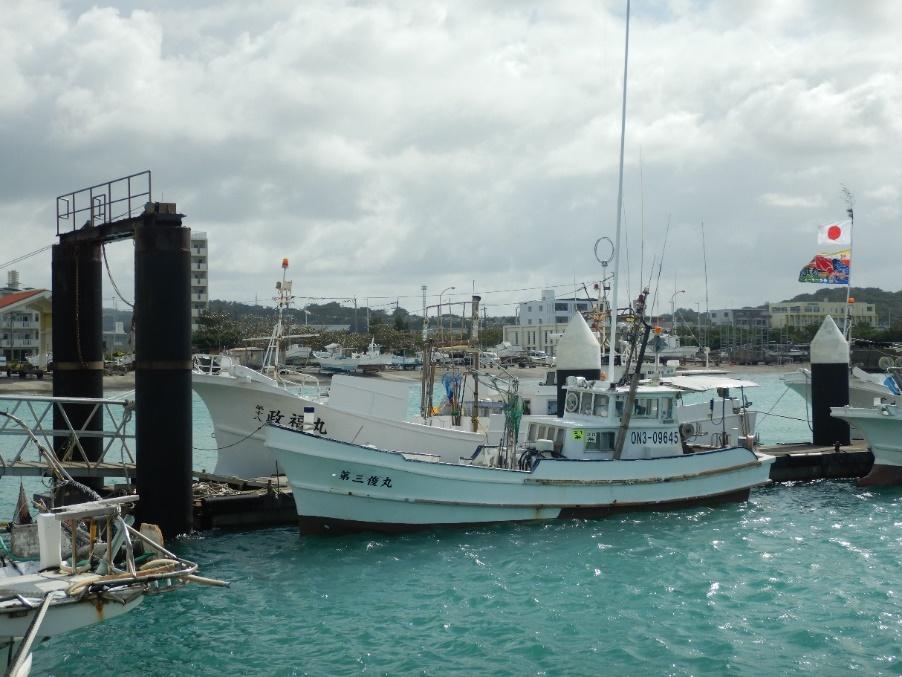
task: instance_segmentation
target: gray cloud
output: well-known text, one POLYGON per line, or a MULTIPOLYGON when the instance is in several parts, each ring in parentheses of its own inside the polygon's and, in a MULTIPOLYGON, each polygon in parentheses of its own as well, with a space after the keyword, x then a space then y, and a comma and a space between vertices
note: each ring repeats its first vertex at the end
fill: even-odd
MULTIPOLYGON (((269 298, 282 256, 290 257, 298 295, 317 297, 408 297, 407 306, 417 309, 420 283, 435 293, 451 284, 462 297, 476 290, 537 289, 486 296, 490 308, 532 296, 548 284, 567 292, 600 274, 591 246, 600 235, 615 236, 624 7, 622 3, 346 2, 106 2, 36 0, 10 3, 0 22, 0 220, 3 236, 0 263, 53 242, 55 195, 149 167, 154 173, 155 198, 177 202, 191 227, 209 233, 212 297, 246 301, 269 298)), ((899 191, 902 124, 900 22, 892 2, 636 3, 632 20, 624 205, 631 294, 661 254, 666 224, 671 224, 660 280, 665 307, 674 288, 688 290, 679 300, 693 305, 705 297, 700 224, 704 221, 711 306, 755 304, 811 290, 794 281, 813 251, 817 223, 844 215, 840 183, 857 193, 854 282, 897 289, 895 255, 902 244, 899 191)), ((16 265, 26 285, 49 286, 49 254, 16 265)), ((120 287, 131 288, 131 248, 117 244, 108 254, 120 287)))

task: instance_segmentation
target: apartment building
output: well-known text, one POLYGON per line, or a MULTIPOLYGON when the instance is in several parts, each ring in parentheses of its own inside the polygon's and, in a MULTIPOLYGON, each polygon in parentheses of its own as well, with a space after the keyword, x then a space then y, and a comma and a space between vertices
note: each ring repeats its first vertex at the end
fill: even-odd
MULTIPOLYGON (((821 324, 828 314, 841 325, 846 312, 847 303, 841 302, 789 301, 769 304, 771 328, 780 329, 785 327, 798 328, 821 324)), ((852 303, 847 306, 854 324, 866 324, 872 326, 877 326, 877 316, 875 304, 867 303, 852 303)))
POLYGON ((208 288, 208 255, 207 236, 205 232, 192 231, 190 248, 191 252, 191 270, 190 274, 191 296, 192 332, 197 331, 199 327, 198 318, 207 312, 209 303, 208 288))

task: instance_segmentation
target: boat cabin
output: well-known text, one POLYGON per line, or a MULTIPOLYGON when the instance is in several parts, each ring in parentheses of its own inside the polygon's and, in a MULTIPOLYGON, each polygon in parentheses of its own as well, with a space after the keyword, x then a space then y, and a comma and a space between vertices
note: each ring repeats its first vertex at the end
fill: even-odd
MULTIPOLYGON (((629 387, 611 388, 609 383, 592 381, 579 377, 569 377, 566 387, 565 412, 562 418, 545 418, 530 421, 527 433, 527 445, 549 450, 552 455, 572 459, 612 459, 617 435, 629 395, 629 387)), ((679 425, 673 414, 681 389, 665 385, 644 385, 639 387, 634 400, 621 458, 652 458, 681 455, 685 452, 679 425)))

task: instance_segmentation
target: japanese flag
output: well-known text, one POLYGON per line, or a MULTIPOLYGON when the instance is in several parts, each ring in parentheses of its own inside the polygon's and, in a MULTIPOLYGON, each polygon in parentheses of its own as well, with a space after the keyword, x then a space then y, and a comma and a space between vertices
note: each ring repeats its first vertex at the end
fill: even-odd
POLYGON ((851 221, 844 221, 831 223, 819 226, 818 237, 818 245, 830 245, 847 246, 851 245, 851 221))

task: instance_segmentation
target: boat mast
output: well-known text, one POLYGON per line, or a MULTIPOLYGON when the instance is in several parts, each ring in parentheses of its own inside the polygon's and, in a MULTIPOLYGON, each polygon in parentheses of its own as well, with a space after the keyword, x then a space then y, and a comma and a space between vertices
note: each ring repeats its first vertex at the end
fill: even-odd
POLYGON ((287 308, 291 301, 291 293, 292 283, 286 279, 288 264, 288 258, 283 258, 282 262, 283 276, 282 280, 276 283, 276 289, 278 293, 274 300, 277 302, 277 320, 266 351, 263 362, 263 370, 265 371, 268 366, 272 365, 276 371, 278 371, 279 359, 279 345, 283 337, 283 330, 282 321, 284 308, 287 308))
POLYGON ((619 272, 619 267, 621 236, 622 214, 623 173, 624 159, 625 121, 627 94, 627 81, 629 30, 630 0, 627 0, 625 49, 623 83, 621 132, 619 170, 619 178, 617 206, 616 233, 614 251, 614 275, 612 291, 611 316, 611 326, 608 353, 609 363, 608 376, 612 384, 615 364, 615 343, 617 319, 617 302, 620 277, 619 272))

